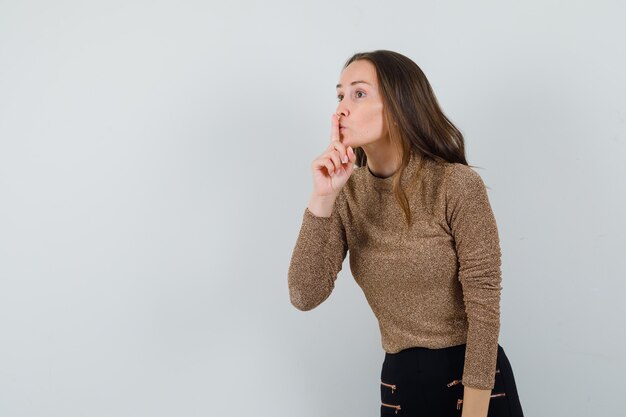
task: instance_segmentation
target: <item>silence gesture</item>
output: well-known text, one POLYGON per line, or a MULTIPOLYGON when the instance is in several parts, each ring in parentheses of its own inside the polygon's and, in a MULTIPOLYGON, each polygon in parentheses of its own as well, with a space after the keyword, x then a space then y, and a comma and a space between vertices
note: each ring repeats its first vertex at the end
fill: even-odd
POLYGON ((352 147, 343 145, 340 140, 339 120, 336 114, 332 114, 330 143, 327 149, 317 158, 312 162, 311 166, 313 174, 314 194, 321 196, 327 196, 338 195, 341 189, 346 183, 353 171, 356 160, 356 155, 352 147))

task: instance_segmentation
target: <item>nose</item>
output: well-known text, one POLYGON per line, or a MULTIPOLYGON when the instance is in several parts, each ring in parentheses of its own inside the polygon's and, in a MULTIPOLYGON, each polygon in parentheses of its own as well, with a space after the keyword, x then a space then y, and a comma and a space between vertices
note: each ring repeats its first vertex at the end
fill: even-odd
POLYGON ((336 114, 339 118, 344 117, 349 115, 349 110, 346 106, 344 102, 342 101, 343 102, 339 102, 336 110, 336 114))

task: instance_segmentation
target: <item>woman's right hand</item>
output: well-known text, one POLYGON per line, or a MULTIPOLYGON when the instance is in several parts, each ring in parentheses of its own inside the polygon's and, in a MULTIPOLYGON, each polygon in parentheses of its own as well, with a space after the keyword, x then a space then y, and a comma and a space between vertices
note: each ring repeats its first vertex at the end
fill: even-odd
POLYGON ((337 116, 333 113, 331 124, 331 141, 327 149, 317 158, 312 162, 311 166, 313 173, 314 188, 313 193, 321 197, 332 196, 337 196, 342 188, 347 182, 353 171, 356 160, 356 155, 352 147, 343 145, 340 140, 339 121, 337 116))

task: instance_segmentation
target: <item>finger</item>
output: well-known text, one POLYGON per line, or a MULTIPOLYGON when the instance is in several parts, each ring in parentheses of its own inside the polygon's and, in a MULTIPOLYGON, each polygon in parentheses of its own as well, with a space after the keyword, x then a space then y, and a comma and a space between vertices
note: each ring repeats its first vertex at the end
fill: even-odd
POLYGON ((349 175, 351 173, 356 163, 356 154, 351 146, 348 147, 349 162, 347 165, 346 169, 349 175))
POLYGON ((339 123, 339 119, 335 113, 333 113, 331 117, 331 131, 330 140, 331 142, 336 141, 340 141, 339 123))
POLYGON ((347 147, 339 141, 333 141, 330 146, 339 153, 340 157, 341 163, 348 163, 350 159, 350 157, 347 150, 347 147))
POLYGON ((313 161, 312 165, 315 171, 316 170, 323 170, 323 168, 326 168, 328 175, 332 175, 332 172, 334 172, 334 165, 332 161, 325 155, 323 155, 313 161))
POLYGON ((339 152, 335 149, 333 148, 326 153, 327 158, 333 163, 333 171, 335 171, 340 168, 342 163, 340 159, 339 152))

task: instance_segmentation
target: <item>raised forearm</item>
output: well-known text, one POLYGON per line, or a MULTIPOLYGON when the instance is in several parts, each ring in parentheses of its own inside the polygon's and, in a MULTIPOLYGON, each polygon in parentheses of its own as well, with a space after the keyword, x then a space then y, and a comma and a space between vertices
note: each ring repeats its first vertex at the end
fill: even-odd
POLYGON ((485 390, 464 386, 464 393, 462 405, 462 413, 461 417, 486 417, 488 413, 488 409, 492 390, 489 389, 485 390))

